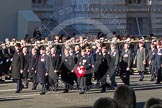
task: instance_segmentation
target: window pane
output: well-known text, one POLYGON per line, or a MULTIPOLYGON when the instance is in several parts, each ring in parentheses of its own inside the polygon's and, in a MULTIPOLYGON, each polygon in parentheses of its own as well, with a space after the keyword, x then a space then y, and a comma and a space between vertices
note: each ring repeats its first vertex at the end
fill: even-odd
POLYGON ((141 4, 142 2, 142 0, 128 0, 128 3, 131 4, 141 4))
POLYGON ((32 0, 32 3, 36 3, 36 0, 32 0))
POLYGON ((42 3, 42 0, 38 0, 37 4, 38 3, 42 3))

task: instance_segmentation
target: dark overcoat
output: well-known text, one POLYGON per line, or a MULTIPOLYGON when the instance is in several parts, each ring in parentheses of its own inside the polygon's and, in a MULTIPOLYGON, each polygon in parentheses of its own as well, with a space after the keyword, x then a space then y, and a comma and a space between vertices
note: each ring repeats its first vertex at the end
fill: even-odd
POLYGON ((59 54, 57 54, 54 56, 50 55, 50 61, 49 74, 49 78, 55 80, 57 80, 59 78, 58 74, 59 76, 58 72, 56 74, 54 71, 55 70, 59 71, 57 70, 59 70, 59 68, 61 61, 61 56, 60 58, 59 54))
POLYGON ((74 61, 72 57, 73 56, 66 56, 68 57, 63 56, 62 59, 60 66, 61 74, 61 78, 64 83, 72 85, 74 84, 73 80, 71 76, 72 72, 73 69, 74 71, 74 61))
POLYGON ((12 74, 12 78, 15 79, 21 79, 22 76, 20 72, 21 68, 23 71, 23 56, 22 52, 15 52, 13 58, 12 65, 11 63, 12 74))
POLYGON ((40 55, 38 61, 36 72, 37 72, 37 79, 38 83, 45 84, 46 80, 46 78, 45 74, 49 72, 48 70, 49 68, 49 56, 45 54, 44 55, 40 55))
POLYGON ((24 55, 23 65, 24 63, 23 70, 23 78, 28 78, 28 74, 29 72, 28 73, 29 64, 31 57, 30 58, 29 54, 28 54, 24 55))

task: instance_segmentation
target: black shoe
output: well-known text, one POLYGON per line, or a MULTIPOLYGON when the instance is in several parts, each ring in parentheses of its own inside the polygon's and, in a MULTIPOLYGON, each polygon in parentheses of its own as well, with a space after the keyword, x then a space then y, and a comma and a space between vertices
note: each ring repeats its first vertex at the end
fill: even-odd
POLYGON ((101 93, 105 93, 106 91, 106 89, 102 89, 101 92, 101 93))
POLYGON ((16 90, 15 93, 20 93, 20 90, 16 90))
POLYGON ((70 91, 68 90, 64 90, 63 93, 68 93, 70 91))
POLYGON ((58 91, 58 88, 54 88, 56 89, 53 89, 53 91, 58 91))
POLYGON ((155 84, 160 84, 160 82, 156 82, 155 84))
POLYGON ((79 92, 79 94, 84 94, 86 92, 79 92))
POLYGON ((41 92, 40 95, 45 95, 45 92, 41 92))
POLYGON ((5 80, 11 80, 11 78, 9 77, 5 77, 5 80))
POLYGON ((33 89, 31 90, 36 90, 36 86, 35 86, 31 88, 33 89))
POLYGON ((139 81, 143 81, 144 78, 140 78, 139 81))
POLYGON ((154 81, 154 79, 150 79, 150 81, 154 81))
POLYGON ((22 85, 20 89, 21 92, 24 88, 24 85, 22 85))

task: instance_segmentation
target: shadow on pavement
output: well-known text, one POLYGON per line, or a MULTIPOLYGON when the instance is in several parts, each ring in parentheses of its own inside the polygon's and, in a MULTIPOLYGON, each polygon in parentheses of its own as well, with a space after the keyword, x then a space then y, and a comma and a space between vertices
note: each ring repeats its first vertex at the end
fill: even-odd
POLYGON ((0 102, 11 101, 17 101, 22 100, 33 99, 31 98, 0 98, 0 102))

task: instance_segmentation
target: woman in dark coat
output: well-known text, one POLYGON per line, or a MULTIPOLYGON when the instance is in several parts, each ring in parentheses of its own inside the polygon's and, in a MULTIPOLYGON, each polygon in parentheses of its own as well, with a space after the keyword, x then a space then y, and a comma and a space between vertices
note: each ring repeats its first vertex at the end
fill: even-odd
POLYGON ((17 81, 17 88, 16 93, 18 93, 23 89, 22 80, 21 82, 23 70, 23 55, 21 51, 20 52, 21 46, 18 42, 15 47, 16 52, 14 53, 13 60, 11 65, 12 73, 12 78, 17 81))
POLYGON ((54 91, 57 91, 58 87, 59 73, 58 75, 59 70, 59 66, 61 61, 61 59, 59 55, 60 54, 57 54, 56 50, 57 52, 56 48, 51 48, 50 60, 49 75, 49 81, 50 85, 54 91))

